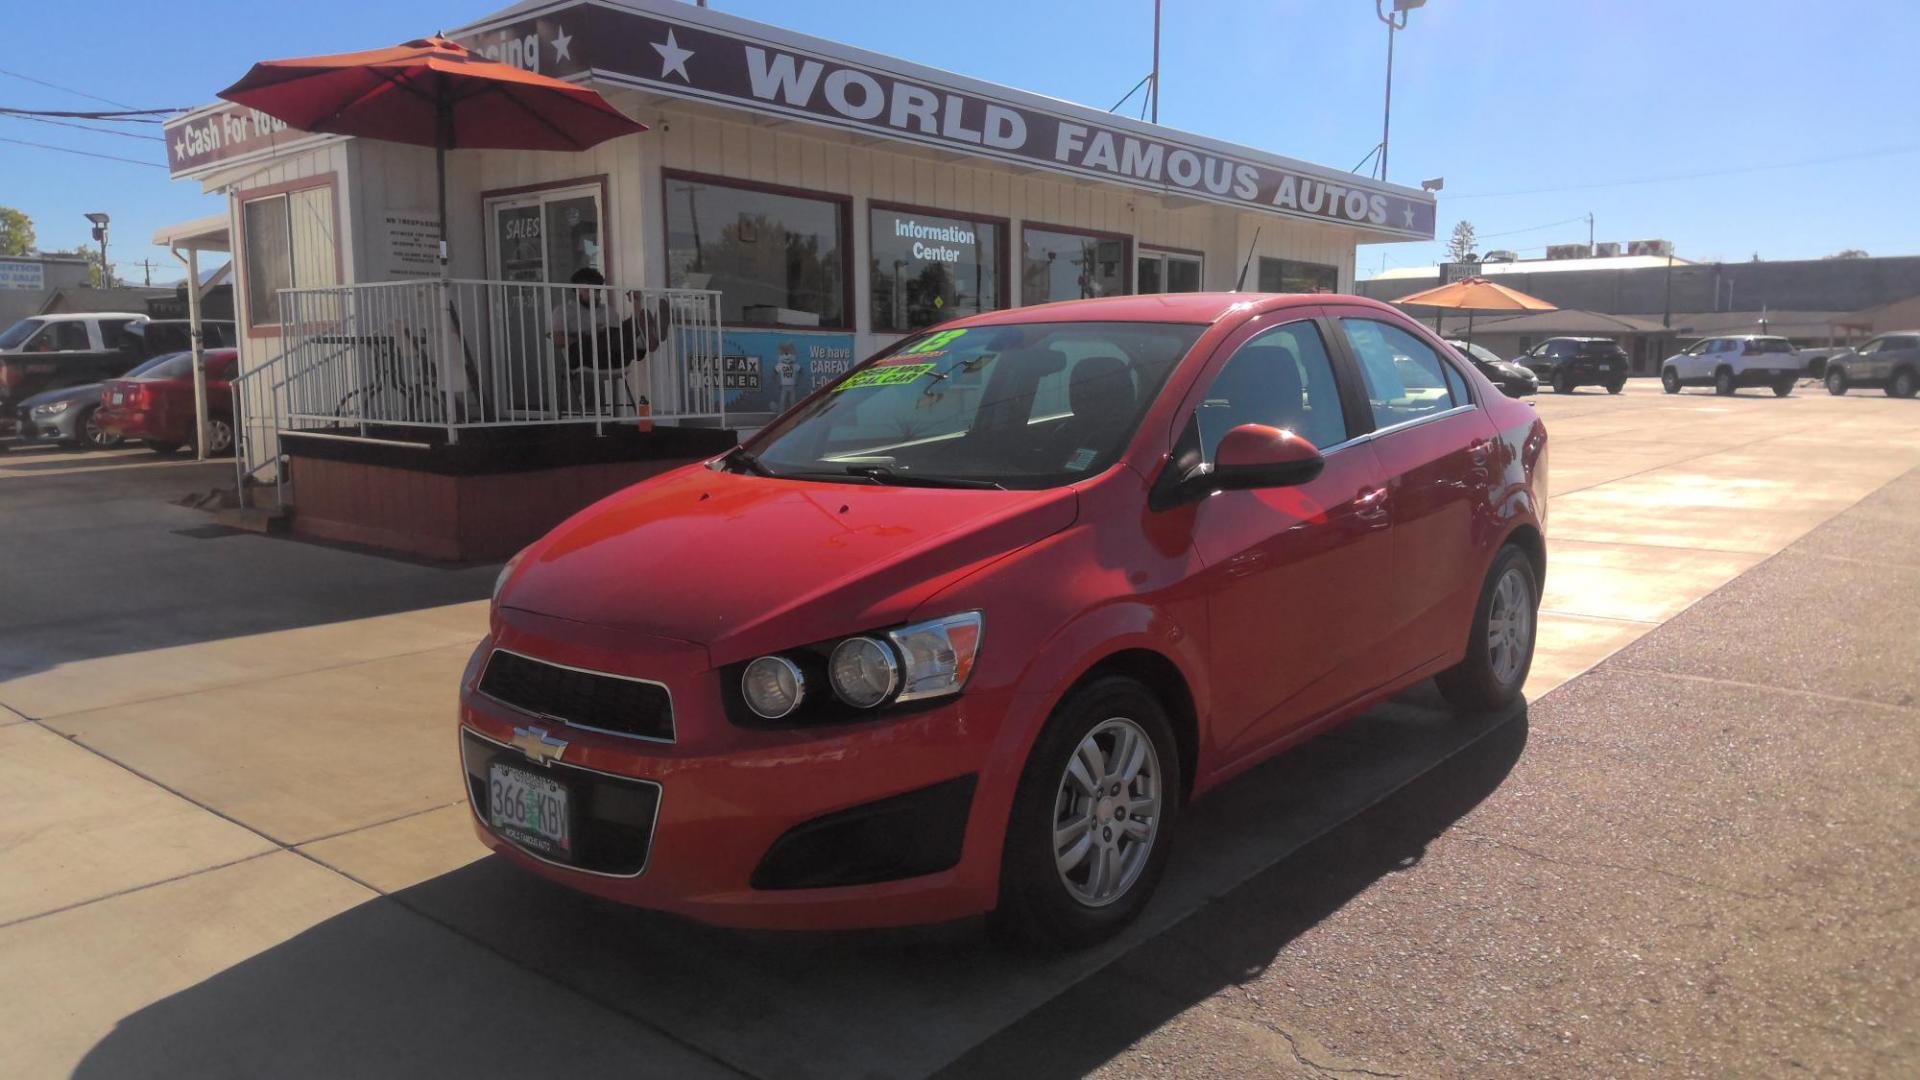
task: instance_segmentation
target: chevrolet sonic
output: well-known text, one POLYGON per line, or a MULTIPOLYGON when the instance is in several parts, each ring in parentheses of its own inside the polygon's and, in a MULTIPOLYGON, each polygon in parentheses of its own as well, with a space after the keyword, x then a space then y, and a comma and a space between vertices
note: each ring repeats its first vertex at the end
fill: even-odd
POLYGON ((1025 940, 1080 947, 1118 931, 1143 909, 1162 874, 1182 807, 1232 776, 1429 677, 1462 710, 1498 709, 1518 697, 1531 663, 1545 561, 1547 432, 1529 405, 1508 398, 1417 323, 1369 299, 1322 295, 1188 294, 1068 302, 961 318, 904 340, 817 391, 732 452, 642 482, 581 511, 515 557, 499 575, 489 626, 463 677, 458 734, 477 831, 485 843, 527 869, 600 896, 734 926, 829 928, 928 922, 985 913, 995 928, 1025 940))

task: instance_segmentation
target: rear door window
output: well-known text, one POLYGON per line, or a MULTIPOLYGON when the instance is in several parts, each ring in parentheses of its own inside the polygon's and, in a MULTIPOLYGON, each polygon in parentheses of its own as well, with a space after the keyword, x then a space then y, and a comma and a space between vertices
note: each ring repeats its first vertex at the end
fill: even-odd
POLYGON ((1361 369, 1376 428, 1385 428, 1449 410, 1456 404, 1446 373, 1446 365, 1439 355, 1410 333, 1397 326, 1371 319, 1341 318, 1341 325, 1361 369))

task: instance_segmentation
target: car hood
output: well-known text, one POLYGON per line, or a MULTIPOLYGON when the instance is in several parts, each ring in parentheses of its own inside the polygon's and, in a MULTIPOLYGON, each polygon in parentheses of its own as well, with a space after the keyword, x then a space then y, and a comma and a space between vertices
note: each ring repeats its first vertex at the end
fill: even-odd
POLYGON ((45 391, 24 399, 17 404, 20 409, 28 409, 64 400, 74 400, 97 399, 104 384, 98 383, 91 383, 45 391))
POLYGON ((502 607, 707 645, 714 665, 905 620, 920 603, 976 569, 1069 526, 1077 513, 1077 494, 1072 487, 1035 491, 962 490, 813 482, 743 475, 690 466, 627 489, 577 514, 524 552, 500 595, 502 607))

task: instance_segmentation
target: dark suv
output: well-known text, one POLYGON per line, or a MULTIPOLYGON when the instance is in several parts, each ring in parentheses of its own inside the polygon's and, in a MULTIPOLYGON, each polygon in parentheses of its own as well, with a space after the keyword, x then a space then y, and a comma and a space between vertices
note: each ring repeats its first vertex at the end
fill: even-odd
POLYGON ((1515 361, 1534 372, 1543 384, 1551 385, 1557 393, 1572 393, 1578 386, 1591 385, 1603 386, 1611 395, 1620 393, 1627 379, 1630 363, 1627 353, 1618 343, 1605 338, 1555 337, 1545 341, 1515 361))

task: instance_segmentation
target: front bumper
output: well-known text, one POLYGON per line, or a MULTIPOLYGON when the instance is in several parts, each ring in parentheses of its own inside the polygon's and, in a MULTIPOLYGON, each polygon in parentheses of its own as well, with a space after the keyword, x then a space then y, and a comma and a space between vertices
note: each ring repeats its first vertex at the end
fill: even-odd
POLYGON ((929 709, 893 714, 883 711, 867 722, 813 730, 762 730, 737 727, 722 714, 718 678, 698 646, 514 612, 476 650, 463 681, 460 707, 461 751, 476 834, 488 847, 535 873, 583 891, 626 903, 728 926, 800 929, 872 927, 943 921, 984 912, 995 904, 1004 827, 1019 769, 992 751, 1004 726, 1045 708, 1023 695, 969 691, 929 709), (546 774, 597 800, 602 786, 632 807, 654 795, 644 834, 630 811, 618 824, 626 851, 600 835, 592 869, 557 861, 496 833, 488 824, 486 768, 496 754, 520 768, 530 767, 524 753, 511 747, 517 734, 540 729, 567 746, 546 774), (942 868, 868 883, 806 887, 806 867, 779 887, 766 887, 770 851, 795 852, 787 837, 937 790, 950 796, 939 804, 962 821, 927 823, 933 834, 952 824, 958 856, 942 868), (495 645, 555 663, 661 681, 673 694, 675 740, 666 744, 580 728, 515 710, 474 689, 488 655, 495 645), (968 798, 949 797, 964 786, 968 798))
POLYGON ((50 417, 35 417, 30 414, 22 418, 16 433, 21 440, 29 442, 75 442, 80 437, 77 425, 80 410, 70 408, 64 412, 50 417))

